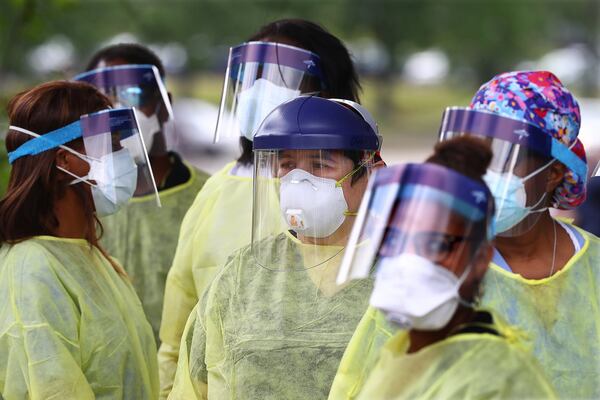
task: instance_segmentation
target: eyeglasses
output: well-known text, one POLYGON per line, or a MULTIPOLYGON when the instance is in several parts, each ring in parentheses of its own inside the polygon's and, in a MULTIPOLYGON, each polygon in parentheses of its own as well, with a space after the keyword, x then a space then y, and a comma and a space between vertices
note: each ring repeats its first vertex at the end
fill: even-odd
POLYGON ((468 236, 452 235, 441 232, 423 232, 407 233, 393 227, 387 227, 383 244, 379 252, 381 256, 394 256, 405 250, 410 248, 418 255, 438 263, 449 258, 454 253, 461 243, 472 240, 468 236))

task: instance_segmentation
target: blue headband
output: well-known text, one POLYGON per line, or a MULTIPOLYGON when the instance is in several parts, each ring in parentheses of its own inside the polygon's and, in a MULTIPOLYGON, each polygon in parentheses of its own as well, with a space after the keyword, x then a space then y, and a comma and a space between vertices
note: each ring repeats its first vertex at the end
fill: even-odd
MULTIPOLYGON (((11 164, 16 160, 24 156, 31 155, 36 155, 41 153, 58 147, 78 138, 82 137, 82 132, 80 120, 78 120, 70 124, 50 132, 43 135, 39 135, 33 139, 29 140, 13 151, 8 154, 9 163, 11 164)), ((9 129, 20 130, 9 127, 9 129)))

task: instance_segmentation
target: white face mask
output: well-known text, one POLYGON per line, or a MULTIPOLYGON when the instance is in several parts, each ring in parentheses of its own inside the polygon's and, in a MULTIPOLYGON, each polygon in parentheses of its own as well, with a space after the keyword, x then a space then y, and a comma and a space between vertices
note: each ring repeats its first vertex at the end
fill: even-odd
POLYGON ((496 208, 495 223, 496 231, 499 233, 505 232, 514 227, 522 221, 531 213, 546 211, 547 207, 540 209, 534 209, 542 203, 546 196, 545 192, 533 206, 526 206, 527 202, 527 196, 525 188, 525 182, 541 172, 555 161, 553 160, 545 165, 522 178, 509 173, 500 173, 490 170, 488 170, 483 178, 493 195, 495 200, 496 208))
POLYGON ((256 130, 269 113, 281 104, 300 95, 300 90, 289 89, 275 84, 264 78, 260 78, 255 81, 250 88, 243 90, 239 95, 237 101, 237 116, 241 133, 249 140, 253 140, 253 135, 256 130))
POLYGON ((458 291, 471 268, 467 268, 460 279, 446 268, 439 266, 427 259, 414 254, 403 253, 398 256, 382 258, 378 263, 374 287, 370 300, 371 305, 386 314, 387 318, 405 329, 430 330, 437 330, 446 326, 454 314, 461 300, 458 291))
POLYGON ((144 143, 148 153, 151 150, 154 138, 156 133, 161 131, 161 126, 159 122, 157 114, 155 113, 148 117, 143 112, 139 111, 136 114, 141 135, 142 135, 144 143))
POLYGON ((76 178, 71 184, 75 184, 80 182, 84 182, 90 185, 96 211, 96 214, 101 217, 116 213, 119 209, 131 199, 135 190, 137 182, 137 167, 127 148, 122 149, 105 155, 101 159, 96 159, 83 155, 78 155, 85 161, 89 163, 90 169, 87 175, 83 177, 79 177, 64 168, 56 167, 60 170, 76 178), (90 182, 95 180, 95 184, 90 182))
POLYGON ((294 169, 281 178, 280 195, 280 205, 284 218, 291 230, 309 237, 322 238, 332 235, 344 222, 348 208, 342 188, 335 179, 317 177, 301 169, 294 169))

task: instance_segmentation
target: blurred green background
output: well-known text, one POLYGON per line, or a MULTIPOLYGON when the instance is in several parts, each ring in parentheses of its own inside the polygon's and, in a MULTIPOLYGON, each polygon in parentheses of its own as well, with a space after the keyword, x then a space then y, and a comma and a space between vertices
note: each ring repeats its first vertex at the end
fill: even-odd
MULTIPOLYGON (((164 60, 169 74, 167 85, 176 98, 199 99, 216 105, 219 101, 228 47, 242 42, 262 25, 275 19, 291 17, 306 18, 320 23, 347 43, 357 63, 363 84, 362 101, 375 115, 384 136, 384 157, 388 150, 392 160, 400 159, 414 149, 428 149, 435 139, 441 113, 447 105, 466 105, 477 87, 497 73, 518 68, 549 68, 578 96, 590 100, 588 109, 594 114, 600 83, 600 0, 402 0, 398 1, 330 0, 259 1, 249 0, 0 0, 0 132, 5 133, 7 124, 6 104, 17 92, 51 79, 69 79, 81 70, 90 56, 105 44, 126 41, 135 41, 150 45, 164 60)), ((0 166, 0 191, 4 191, 9 168, 2 143, 0 166)))

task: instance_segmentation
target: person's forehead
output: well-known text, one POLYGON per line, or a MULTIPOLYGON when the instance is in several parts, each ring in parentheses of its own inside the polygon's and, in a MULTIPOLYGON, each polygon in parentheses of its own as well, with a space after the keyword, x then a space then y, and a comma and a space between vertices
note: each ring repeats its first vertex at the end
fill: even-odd
POLYGON ((338 161, 343 156, 341 151, 331 150, 285 150, 281 152, 281 158, 294 158, 303 159, 301 158, 310 159, 324 159, 332 161, 338 161))

